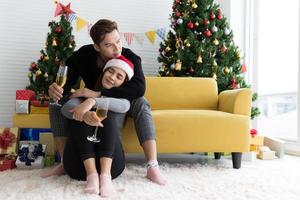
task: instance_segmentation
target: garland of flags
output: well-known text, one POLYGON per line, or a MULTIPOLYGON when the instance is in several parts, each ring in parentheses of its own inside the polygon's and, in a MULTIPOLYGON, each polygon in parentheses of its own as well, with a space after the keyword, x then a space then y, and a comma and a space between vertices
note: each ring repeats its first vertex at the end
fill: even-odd
MULTIPOLYGON (((70 7, 71 7, 71 3, 68 3, 66 6, 62 4, 57 0, 53 1, 55 2, 56 6, 54 17, 58 16, 64 13, 65 13, 68 20, 71 23, 75 22, 76 26, 76 31, 78 32, 84 28, 86 26, 89 32, 93 24, 84 19, 74 12, 70 7)), ((150 30, 146 32, 140 33, 136 33, 128 32, 120 33, 124 38, 128 45, 129 46, 131 45, 134 39, 141 45, 143 45, 145 36, 147 37, 150 42, 150 43, 154 44, 157 35, 163 40, 165 40, 166 34, 166 28, 164 27, 165 28, 161 28, 154 30, 150 30)))

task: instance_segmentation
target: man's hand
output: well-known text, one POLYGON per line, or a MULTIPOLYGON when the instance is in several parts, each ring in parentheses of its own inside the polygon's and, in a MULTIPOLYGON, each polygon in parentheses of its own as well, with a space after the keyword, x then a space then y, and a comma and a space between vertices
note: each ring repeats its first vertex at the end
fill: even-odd
POLYGON ((63 97, 62 93, 63 95, 63 88, 58 85, 55 82, 53 83, 49 86, 49 90, 48 91, 49 95, 52 99, 56 101, 60 100, 63 97))
POLYGON ((100 97, 101 95, 101 93, 99 92, 94 91, 87 88, 80 88, 82 89, 77 89, 70 97, 70 98, 79 97, 84 97, 88 98, 95 97, 100 97))
POLYGON ((92 111, 88 111, 84 114, 83 119, 83 121, 87 124, 91 126, 98 126, 103 127, 103 123, 102 125, 101 121, 96 114, 96 112, 92 111))

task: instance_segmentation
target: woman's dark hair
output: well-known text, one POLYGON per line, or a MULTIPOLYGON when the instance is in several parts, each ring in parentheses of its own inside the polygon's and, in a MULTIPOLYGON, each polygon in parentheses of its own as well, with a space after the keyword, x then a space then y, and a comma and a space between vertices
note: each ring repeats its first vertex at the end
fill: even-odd
MULTIPOLYGON (((103 72, 98 78, 94 87, 94 91, 99 91, 103 88, 102 83, 102 79, 105 73, 109 68, 110 67, 106 68, 103 72)), ((130 79, 128 77, 126 73, 126 77, 123 83, 123 84, 130 79)))

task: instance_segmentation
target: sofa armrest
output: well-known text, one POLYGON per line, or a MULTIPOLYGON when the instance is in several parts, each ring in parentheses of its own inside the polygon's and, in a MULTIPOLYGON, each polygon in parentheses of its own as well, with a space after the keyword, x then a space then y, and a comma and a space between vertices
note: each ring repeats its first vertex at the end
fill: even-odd
POLYGON ((219 94, 218 105, 218 110, 235 114, 238 114, 250 116, 251 112, 252 98, 252 93, 251 89, 247 88, 240 88, 242 89, 228 90, 223 91, 219 94))

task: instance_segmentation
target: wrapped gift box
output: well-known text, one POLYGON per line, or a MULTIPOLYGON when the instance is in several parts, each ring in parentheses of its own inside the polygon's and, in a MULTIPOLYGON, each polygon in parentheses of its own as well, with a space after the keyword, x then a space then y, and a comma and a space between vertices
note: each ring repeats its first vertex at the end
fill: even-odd
POLYGON ((257 155, 256 156, 256 152, 252 151, 253 152, 243 152, 242 155, 242 160, 245 161, 254 161, 255 160, 257 155))
POLYGON ((17 142, 19 138, 19 129, 15 127, 13 128, 0 128, 0 154, 7 154, 16 153, 17 151, 17 142))
POLYGON ((44 166, 46 167, 53 166, 55 163, 55 156, 53 155, 46 155, 45 157, 44 166))
POLYGON ((39 143, 42 144, 46 145, 47 147, 45 154, 48 155, 54 156, 56 152, 56 150, 53 134, 50 132, 44 132, 40 134, 39 139, 39 143))
POLYGON ((38 144, 39 145, 31 144, 23 144, 19 150, 18 158, 17 158, 16 162, 16 166, 21 169, 33 169, 42 168, 44 167, 45 157, 44 158, 45 155, 46 145, 38 144))
POLYGON ((43 107, 35 106, 31 105, 30 108, 30 113, 33 114, 49 114, 49 110, 48 107, 43 107))
POLYGON ((264 160, 270 160, 275 159, 275 151, 259 151, 258 156, 257 154, 257 158, 264 160))
POLYGON ((51 132, 51 129, 47 128, 40 129, 38 128, 21 128, 20 133, 20 140, 28 140, 39 141, 39 139, 40 133, 45 132, 51 132))
POLYGON ((258 151, 260 148, 260 146, 256 145, 252 145, 251 143, 250 147, 250 151, 258 151))
POLYGON ((16 154, 12 154, 6 155, 2 154, 1 156, 0 154, 0 171, 2 171, 15 168, 16 167, 15 162, 16 164, 16 154))
POLYGON ((251 145, 255 145, 262 146, 264 143, 264 136, 260 135, 253 135, 252 137, 251 135, 250 143, 251 145))
POLYGON ((15 112, 18 114, 28 114, 30 113, 29 104, 29 100, 16 100, 15 107, 15 112))
POLYGON ((16 90, 16 100, 34 100, 35 98, 35 92, 31 90, 16 90))

